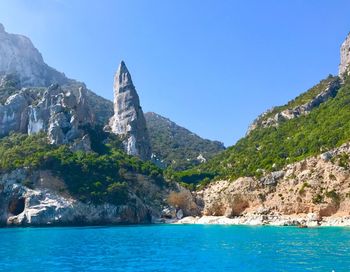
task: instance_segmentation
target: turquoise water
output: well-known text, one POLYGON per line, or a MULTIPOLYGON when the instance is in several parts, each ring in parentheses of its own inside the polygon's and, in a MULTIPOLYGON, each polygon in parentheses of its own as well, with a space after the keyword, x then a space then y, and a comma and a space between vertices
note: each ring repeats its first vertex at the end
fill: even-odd
POLYGON ((350 271, 350 228, 329 228, 301 229, 290 227, 256 227, 234 226, 168 225, 154 225, 150 226, 51 228, 22 228, 0 229, 0 271, 7 271, 252 271, 350 271))

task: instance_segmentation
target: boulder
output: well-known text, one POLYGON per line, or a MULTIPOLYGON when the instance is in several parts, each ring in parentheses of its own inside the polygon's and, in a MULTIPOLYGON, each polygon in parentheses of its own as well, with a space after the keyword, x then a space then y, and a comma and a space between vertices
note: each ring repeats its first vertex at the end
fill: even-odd
POLYGON ((183 209, 179 209, 176 213, 176 218, 178 219, 182 219, 184 215, 183 211, 181 210, 183 209))

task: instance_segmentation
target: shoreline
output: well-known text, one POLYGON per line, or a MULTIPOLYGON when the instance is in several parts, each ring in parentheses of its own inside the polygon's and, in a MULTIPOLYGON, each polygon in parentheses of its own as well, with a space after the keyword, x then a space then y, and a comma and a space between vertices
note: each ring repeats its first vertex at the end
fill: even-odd
POLYGON ((198 217, 188 216, 176 221, 172 222, 172 224, 181 224, 185 225, 187 224, 210 225, 235 225, 258 226, 294 226, 302 228, 315 227, 350 227, 350 216, 335 216, 325 217, 321 219, 316 218, 314 214, 308 214, 304 216, 288 215, 249 215, 241 216, 230 218, 223 216, 204 216, 198 217))

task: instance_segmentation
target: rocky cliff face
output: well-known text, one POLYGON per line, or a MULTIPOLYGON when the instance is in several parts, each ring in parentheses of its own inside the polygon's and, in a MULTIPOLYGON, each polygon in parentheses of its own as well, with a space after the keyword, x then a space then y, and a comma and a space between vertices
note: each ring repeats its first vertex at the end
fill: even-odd
POLYGON ((8 97, 3 105, 0 104, 0 136, 4 136, 12 132, 28 133, 29 135, 43 131, 47 133, 49 139, 52 144, 64 144, 71 143, 75 146, 83 142, 86 144, 79 146, 83 149, 89 150, 88 145, 89 140, 81 128, 94 122, 94 116, 87 103, 87 90, 83 85, 77 89, 72 88, 68 91, 63 90, 59 85, 52 85, 47 88, 25 88, 16 91, 8 97))
POLYGON ((253 219, 259 224, 268 224, 276 220, 275 224, 295 224, 299 222, 290 222, 294 215, 299 220, 303 218, 314 222, 308 222, 316 225, 323 221, 327 221, 330 216, 345 217, 349 219, 350 199, 349 179, 350 175, 348 158, 350 154, 350 144, 346 144, 340 147, 317 156, 306 159, 300 162, 288 165, 282 170, 266 174, 260 178, 243 177, 233 181, 216 181, 203 190, 196 193, 198 203, 202 203, 202 211, 203 215, 211 216, 242 217, 239 222, 246 223, 253 219))
POLYGON ((162 202, 162 198, 166 198, 166 191, 150 180, 146 180, 144 176, 135 176, 134 179, 135 188, 130 188, 129 195, 130 201, 122 205, 115 205, 107 203, 101 204, 84 203, 73 198, 69 194, 65 189, 65 183, 54 175, 49 171, 28 171, 28 169, 18 169, 0 176, 0 225, 4 226, 9 225, 35 226, 50 225, 75 225, 98 224, 110 224, 127 223, 131 224, 150 223, 157 219, 161 216, 162 202), (22 185, 28 180, 35 189, 22 185), (142 199, 138 196, 145 194, 142 199), (137 189, 137 194, 133 191, 137 189))
POLYGON ((31 134, 43 131, 47 132, 51 143, 57 144, 70 143, 76 148, 88 150, 89 140, 80 128, 85 125, 105 125, 113 113, 113 103, 95 94, 86 88, 84 84, 67 78, 46 64, 38 50, 34 47, 29 38, 21 35, 7 33, 0 23, 0 137, 13 132, 18 132, 31 134))
POLYGON ((27 37, 7 33, 0 24, 0 141, 2 145, 0 160, 0 225, 37 225, 129 223, 149 223, 161 216, 162 209, 167 207, 166 199, 172 184, 165 181, 160 170, 153 165, 125 155, 120 149, 119 138, 101 129, 110 121, 112 132, 121 136, 127 153, 148 160, 151 156, 151 149, 145 120, 135 88, 125 64, 122 62, 114 79, 115 103, 102 98, 87 89, 84 84, 67 78, 44 63, 40 54, 27 37), (13 132, 31 135, 27 136, 15 134, 5 137, 13 132), (78 149, 87 153, 76 153, 78 149), (25 139, 29 140, 30 144, 24 143, 25 139), (23 151, 28 147, 30 152, 23 151), (65 143, 69 146, 59 146, 65 143), (20 163, 18 158, 23 158, 20 163))
MULTIPOLYGON (((316 95, 306 103, 301 104, 279 111, 276 110, 282 107, 276 107, 269 110, 260 115, 248 128, 247 135, 251 133, 250 132, 259 127, 265 127, 278 126, 279 123, 283 121, 292 119, 309 113, 313 108, 318 107, 322 103, 328 100, 329 98, 334 97, 338 89, 340 88, 341 82, 338 78, 343 79, 345 75, 349 75, 350 71, 349 69, 350 61, 350 32, 342 44, 340 50, 340 60, 338 77, 335 78, 331 81, 316 95)), ((310 90, 314 89, 316 86, 310 90)))
POLYGON ((110 121, 110 127, 112 132, 122 137, 125 150, 129 155, 137 156, 144 160, 147 160, 151 158, 151 149, 148 132, 144 115, 140 103, 138 95, 132 81, 131 76, 124 62, 122 61, 118 68, 114 78, 114 114, 110 121))
POLYGON ((307 102, 303 104, 296 106, 292 108, 288 108, 279 112, 275 113, 272 117, 265 117, 274 111, 274 109, 268 111, 259 116, 248 128, 247 135, 252 131, 258 127, 263 128, 274 126, 278 126, 279 123, 288 120, 300 117, 300 116, 308 114, 312 110, 336 95, 341 85, 338 77, 337 77, 329 81, 325 87, 314 97, 307 102))
POLYGON ((350 71, 348 70, 350 63, 350 32, 343 43, 342 43, 340 51, 340 59, 339 72, 339 76, 342 77, 346 74, 348 75, 350 71))
POLYGON ((84 135, 84 131, 79 128, 93 123, 93 117, 88 105, 87 104, 86 88, 80 87, 75 94, 72 92, 65 92, 57 85, 51 85, 44 93, 39 102, 35 105, 30 105, 28 115, 28 133, 29 135, 43 131, 47 132, 51 144, 65 144, 70 143, 77 139, 85 139, 85 142, 88 142, 88 135, 84 135))
POLYGON ((69 82, 65 75, 48 66, 44 61, 39 51, 35 48, 30 40, 26 36, 10 34, 5 31, 4 26, 0 23, 0 74, 8 74, 15 73, 19 76, 20 82, 22 86, 47 86, 54 83, 63 84, 69 82))

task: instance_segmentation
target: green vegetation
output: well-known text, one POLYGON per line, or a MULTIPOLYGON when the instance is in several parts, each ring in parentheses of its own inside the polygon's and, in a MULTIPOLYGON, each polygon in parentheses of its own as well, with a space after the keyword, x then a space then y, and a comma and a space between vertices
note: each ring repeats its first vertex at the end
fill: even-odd
POLYGON ((319 204, 324 203, 324 197, 327 197, 331 199, 334 204, 339 205, 340 201, 340 195, 334 190, 330 190, 332 191, 327 191, 323 194, 318 193, 313 197, 312 202, 315 204, 319 204))
MULTIPOLYGON (((72 152, 67 145, 56 146, 48 144, 44 134, 29 136, 21 134, 13 134, 0 140, 0 173, 4 173, 19 168, 26 168, 30 170, 50 170, 56 175, 64 180, 69 192, 82 201, 88 202, 99 203, 109 202, 115 204, 124 204, 128 199, 129 188, 133 181, 130 175, 137 174, 142 174, 148 176, 161 185, 164 181, 162 177, 162 171, 153 164, 149 162, 143 162, 135 157, 127 156, 119 147, 120 143, 117 138, 107 138, 107 134, 98 128, 86 128, 89 132, 94 152, 85 153, 80 151, 76 152, 72 152), (109 142, 105 144, 100 144, 103 142, 109 142)), ((29 181, 25 181, 25 185, 33 186, 29 181)))
POLYGON ((334 163, 336 163, 341 167, 342 167, 347 170, 349 169, 349 155, 345 153, 343 153, 338 155, 334 157, 333 157, 331 161, 334 163))
POLYGON ((197 158, 201 153, 204 158, 209 159, 220 152, 224 150, 223 144, 219 142, 203 139, 188 130, 161 116, 154 113, 146 113, 145 116, 150 136, 153 153, 157 155, 157 158, 161 160, 164 168, 168 166, 175 170, 184 170, 199 164, 201 163, 197 158))
POLYGON ((320 194, 315 194, 317 195, 313 196, 312 201, 314 204, 320 204, 324 202, 324 196, 320 194))
MULTIPOLYGON (((287 164, 292 163, 323 152, 326 150, 337 147, 350 140, 350 81, 348 78, 335 97, 330 99, 313 110, 307 115, 280 123, 278 127, 259 128, 251 132, 248 136, 241 139, 233 146, 216 156, 210 161, 195 168, 176 174, 180 181, 186 182, 190 179, 190 183, 199 183, 204 177, 224 178, 233 180, 241 176, 258 176, 262 170, 268 171, 272 171, 280 169, 287 164)), ((349 158, 340 158, 340 164, 348 168, 349 158)), ((297 101, 301 101, 300 97, 297 101)))
POLYGON ((299 191, 299 195, 304 195, 305 193, 306 188, 310 188, 311 186, 306 182, 304 182, 301 187, 299 191))
POLYGON ((325 194, 326 197, 331 198, 334 203, 339 204, 340 202, 340 197, 338 193, 334 190, 330 190, 332 191, 327 191, 325 194))
POLYGON ((272 111, 265 115, 263 119, 266 119, 273 116, 277 113, 287 109, 292 109, 298 106, 305 104, 309 102, 313 99, 319 94, 326 89, 327 85, 331 82, 337 79, 336 78, 335 76, 329 75, 326 79, 322 80, 316 85, 312 87, 312 88, 301 94, 294 99, 290 101, 286 104, 282 106, 278 106, 274 108, 273 109, 272 111))

